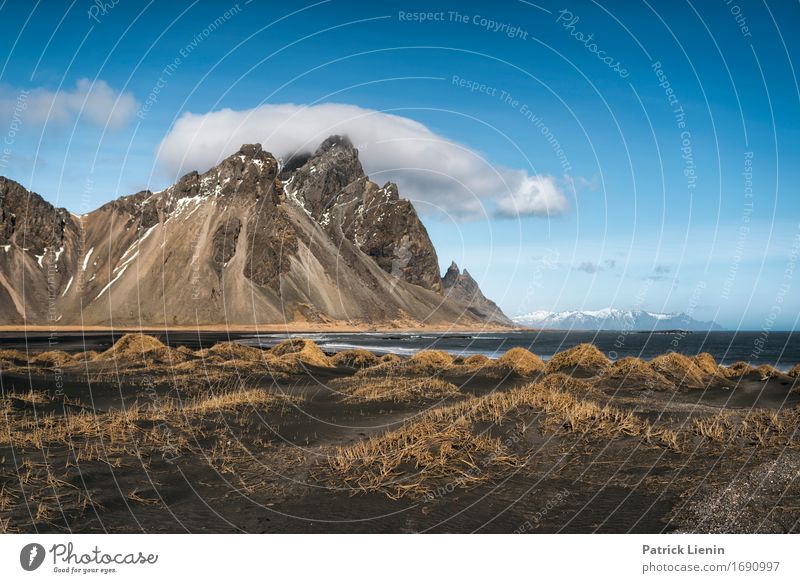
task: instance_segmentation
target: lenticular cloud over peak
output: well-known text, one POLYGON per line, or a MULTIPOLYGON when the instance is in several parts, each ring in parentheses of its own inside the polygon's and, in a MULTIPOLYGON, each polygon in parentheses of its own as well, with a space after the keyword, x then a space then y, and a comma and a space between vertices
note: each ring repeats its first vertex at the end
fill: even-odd
POLYGON ((533 216, 546 217, 563 213, 568 206, 567 198, 555 178, 526 171, 493 166, 477 153, 465 146, 435 133, 421 123, 401 116, 345 104, 328 103, 309 106, 294 104, 266 104, 252 109, 239 111, 228 109, 202 114, 187 113, 181 116, 159 145, 158 162, 174 177, 189 171, 208 169, 239 149, 241 144, 258 142, 278 157, 285 159, 295 154, 312 151, 329 136, 335 134, 346 135, 359 150, 359 156, 366 172, 377 182, 392 181, 398 183, 403 197, 414 201, 422 213, 448 215, 455 221, 473 220, 492 215, 502 217, 533 216))

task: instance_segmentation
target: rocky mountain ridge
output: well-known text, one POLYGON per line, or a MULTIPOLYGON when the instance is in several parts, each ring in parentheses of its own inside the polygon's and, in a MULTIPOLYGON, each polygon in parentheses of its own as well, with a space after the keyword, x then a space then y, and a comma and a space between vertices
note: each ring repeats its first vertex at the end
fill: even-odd
POLYGON ((346 137, 331 136, 313 152, 282 163, 258 144, 246 145, 205 173, 191 172, 161 192, 144 191, 114 200, 81 217, 57 208, 15 182, 0 177, 0 316, 6 324, 138 325, 145 326, 294 323, 405 326, 455 324, 474 327, 511 322, 482 293, 466 272, 455 288, 440 277, 436 252, 411 202, 400 198, 396 184, 377 185, 365 175, 356 150, 346 137))

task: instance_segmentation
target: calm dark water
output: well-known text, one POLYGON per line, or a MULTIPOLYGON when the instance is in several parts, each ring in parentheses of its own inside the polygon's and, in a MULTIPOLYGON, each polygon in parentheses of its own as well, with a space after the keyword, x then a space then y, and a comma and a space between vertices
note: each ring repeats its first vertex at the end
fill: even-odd
MULTIPOLYGON (((412 354, 420 350, 434 348, 461 355, 483 354, 493 358, 513 347, 524 347, 546 359, 558 352, 585 342, 593 343, 612 359, 635 355, 646 360, 670 351, 691 355, 708 351, 720 364, 729 364, 741 360, 755 364, 771 364, 785 370, 800 362, 800 332, 663 332, 659 333, 641 332, 542 331, 526 332, 470 334, 334 333, 295 334, 316 341, 327 353, 354 348, 362 348, 378 353, 412 354)), ((52 343, 46 333, 23 336, 0 333, 0 348, 13 348, 37 352, 56 349, 72 352, 87 350, 105 350, 122 334, 59 334, 52 343)), ((153 334, 169 345, 196 348, 207 347, 219 341, 232 340, 254 346, 269 347, 287 338, 285 334, 254 335, 250 334, 194 333, 181 332, 168 334, 160 333, 153 334)))

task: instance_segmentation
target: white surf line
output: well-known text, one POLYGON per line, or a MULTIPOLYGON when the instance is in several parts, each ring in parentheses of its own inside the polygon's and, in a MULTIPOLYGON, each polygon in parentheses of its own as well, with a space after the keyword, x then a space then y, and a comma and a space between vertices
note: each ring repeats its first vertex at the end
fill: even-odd
POLYGON ((71 276, 62 294, 62 297, 64 297, 70 288, 71 285, 73 281, 74 276, 71 276))
POLYGON ((100 292, 96 297, 95 300, 99 299, 112 285, 114 283, 121 277, 127 268, 128 265, 125 265, 120 271, 100 292))

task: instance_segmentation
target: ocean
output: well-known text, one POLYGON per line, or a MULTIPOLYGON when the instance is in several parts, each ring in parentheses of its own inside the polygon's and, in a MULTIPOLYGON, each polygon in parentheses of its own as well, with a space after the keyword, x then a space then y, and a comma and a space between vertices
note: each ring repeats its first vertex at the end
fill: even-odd
MULTIPOLYGON (((558 352, 586 342, 592 343, 613 360, 632 355, 647 360, 668 352, 677 352, 691 356, 707 351, 721 364, 728 365, 738 361, 746 361, 753 365, 770 364, 781 370, 788 370, 800 361, 800 332, 758 332, 750 331, 728 332, 699 332, 567 331, 548 330, 532 332, 453 333, 449 334, 419 333, 348 333, 258 334, 191 332, 153 333, 170 346, 207 347, 219 341, 232 340, 243 344, 268 348, 289 337, 303 337, 313 340, 327 353, 361 347, 378 354, 394 353, 403 356, 427 349, 437 349, 464 356, 479 354, 494 358, 514 347, 525 347, 546 360, 558 352)), ((105 350, 123 333, 60 333, 52 344, 47 333, 33 333, 26 336, 4 332, 0 337, 0 348, 13 348, 35 352, 58 349, 73 352, 88 350, 105 350)))

